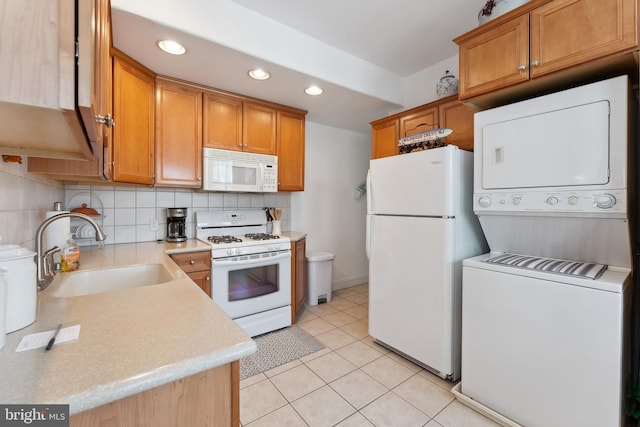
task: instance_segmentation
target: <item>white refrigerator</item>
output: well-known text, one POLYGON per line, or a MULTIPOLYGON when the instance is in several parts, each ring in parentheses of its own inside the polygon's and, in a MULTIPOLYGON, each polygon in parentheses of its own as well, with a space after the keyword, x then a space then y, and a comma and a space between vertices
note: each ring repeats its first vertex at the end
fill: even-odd
POLYGON ((485 239, 472 208, 473 153, 450 146, 371 160, 367 183, 367 232, 366 247, 369 260, 369 333, 377 342, 409 358, 442 377, 453 380, 460 378, 461 302, 462 260, 488 251, 485 239))

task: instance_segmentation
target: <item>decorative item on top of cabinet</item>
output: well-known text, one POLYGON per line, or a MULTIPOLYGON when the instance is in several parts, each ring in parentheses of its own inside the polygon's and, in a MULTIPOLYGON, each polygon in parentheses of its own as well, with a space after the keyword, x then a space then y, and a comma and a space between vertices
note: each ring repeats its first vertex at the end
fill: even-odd
POLYGON ((195 251, 197 252, 192 252, 172 254, 170 256, 175 263, 210 297, 212 297, 211 288, 211 251, 195 251))
POLYGON ((156 144, 155 148, 156 170, 155 184, 160 186, 165 185, 180 187, 193 187, 198 188, 202 186, 202 91, 196 87, 159 76, 156 81, 156 144))
POLYGON ((301 240, 291 242, 291 249, 292 255, 291 270, 292 286, 291 290, 292 324, 296 322, 296 314, 301 309, 305 302, 307 285, 306 284, 307 271, 306 250, 306 238, 299 239, 301 240))
POLYGON ((277 111, 277 144, 278 166, 278 191, 304 191, 305 158, 305 119, 306 111, 298 110, 286 110, 279 108, 277 111))
POLYGON ((155 100, 154 95, 155 73, 135 61, 118 50, 113 49, 113 109, 114 119, 117 124, 113 131, 113 144, 111 170, 113 182, 122 182, 144 184, 154 184, 154 129, 155 123, 154 110, 155 100))
POLYGON ((472 100, 479 105, 492 106, 491 97, 502 97, 501 101, 508 100, 510 96, 494 92, 511 87, 515 96, 552 84, 554 88, 594 77, 595 72, 606 73, 613 68, 633 66, 632 55, 622 55, 637 51, 638 43, 636 0, 603 1, 599 0, 533 0, 453 40, 459 45, 460 101, 472 100), (550 78, 524 86, 520 84, 546 75, 550 78))
POLYGON ((442 77, 441 77, 436 86, 436 95, 440 98, 456 95, 458 92, 458 79, 452 74, 447 69, 442 77))

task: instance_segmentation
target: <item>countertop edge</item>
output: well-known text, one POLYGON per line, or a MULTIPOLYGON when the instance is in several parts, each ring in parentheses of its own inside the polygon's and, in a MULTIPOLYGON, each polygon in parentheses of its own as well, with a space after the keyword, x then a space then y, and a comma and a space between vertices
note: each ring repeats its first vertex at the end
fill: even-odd
POLYGON ((70 410, 70 415, 74 415, 158 387, 235 361, 252 354, 258 349, 254 340, 250 342, 241 343, 216 353, 214 358, 210 355, 204 355, 161 367, 145 376, 140 376, 128 379, 124 381, 102 384, 77 396, 65 397, 60 403, 69 404, 70 410))

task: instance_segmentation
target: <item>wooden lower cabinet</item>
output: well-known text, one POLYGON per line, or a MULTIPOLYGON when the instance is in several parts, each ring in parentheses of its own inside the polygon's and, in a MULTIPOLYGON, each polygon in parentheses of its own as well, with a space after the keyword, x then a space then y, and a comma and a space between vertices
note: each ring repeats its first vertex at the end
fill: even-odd
POLYGON ((208 296, 212 298, 211 283, 211 251, 198 251, 196 252, 191 252, 174 254, 170 255, 172 259, 208 296))
POLYGON ((70 417, 70 426, 75 427, 107 426, 154 427, 195 426, 234 427, 240 426, 239 413, 239 360, 190 376, 175 381, 74 415, 70 417))
POLYGON ((291 293, 292 323, 295 323, 297 313, 303 306, 306 298, 307 280, 306 246, 306 237, 297 241, 292 241, 291 244, 292 257, 291 268, 291 276, 292 282, 291 293))

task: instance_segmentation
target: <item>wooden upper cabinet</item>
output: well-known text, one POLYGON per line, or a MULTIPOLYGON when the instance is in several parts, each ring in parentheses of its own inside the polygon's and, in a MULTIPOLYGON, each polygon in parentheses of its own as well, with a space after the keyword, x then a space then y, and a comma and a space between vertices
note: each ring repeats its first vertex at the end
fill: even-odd
POLYGON ((114 121, 118 124, 114 127, 113 150, 113 181, 144 184, 154 184, 154 178, 154 74, 122 53, 114 50, 113 65, 113 79, 114 83, 113 102, 114 121))
POLYGON ((468 106, 458 101, 457 96, 451 96, 387 117, 371 122, 372 130, 372 159, 390 156, 399 154, 398 139, 407 136, 438 128, 450 128, 453 133, 444 139, 447 144, 455 145, 464 150, 473 151, 474 143, 474 127, 473 116, 476 111, 474 107, 468 106))
POLYGON ((522 82, 528 80, 528 69, 529 47, 528 37, 529 21, 528 15, 507 22, 499 27, 478 36, 460 45, 459 50, 459 64, 460 68, 459 91, 460 99, 464 99, 499 88, 522 82))
POLYGON ((277 144, 278 166, 278 190, 283 191, 304 191, 304 186, 305 144, 305 113, 297 113, 281 110, 277 110, 277 144))
POLYGON ((387 118, 371 122, 372 130, 372 159, 373 159, 391 156, 399 154, 398 144, 399 132, 399 122, 398 118, 385 119, 387 118))
POLYGON ((220 94, 212 93, 205 91, 203 95, 203 147, 242 151, 243 109, 242 100, 237 98, 220 94))
POLYGON ((555 0, 530 12, 530 76, 535 77, 622 51, 636 49, 638 44, 636 8, 636 0, 555 0))
POLYGON ((166 185, 184 187, 201 187, 202 181, 202 92, 190 86, 181 84, 164 78, 158 78, 156 82, 156 145, 155 149, 156 167, 155 185, 166 185))
POLYGON ((245 101, 243 103, 243 151, 261 154, 276 155, 276 143, 277 110, 269 105, 245 101))
POLYGON ((438 111, 437 105, 433 107, 418 111, 417 112, 400 117, 400 131, 399 138, 416 134, 441 127, 439 124, 438 111))
POLYGON ((438 106, 440 127, 445 128, 452 129, 452 134, 445 138, 446 143, 450 145, 455 145, 464 150, 473 151, 474 145, 474 114, 477 110, 474 108, 461 103, 457 99, 457 97, 453 97, 452 99, 438 106))
MULTIPOLYGON (((35 155, 28 162, 28 172, 43 174, 62 180, 76 180, 81 179, 102 180, 111 178, 109 171, 112 128, 96 123, 96 115, 111 118, 112 109, 111 28, 111 9, 109 0, 82 1, 76 11, 69 0, 40 0, 23 4, 1 0, 0 5, 0 39, 21 41, 15 53, 10 43, 0 64, 0 117, 16 126, 6 126, 0 129, 0 146, 4 145, 6 134, 11 142, 21 146, 20 154, 35 155), (74 12, 78 19, 79 41, 77 111, 73 110, 74 102, 74 12), (36 57, 44 64, 58 64, 53 70, 49 65, 40 67, 32 61, 36 57), (33 126, 35 112, 37 121, 46 121, 47 127, 33 126), (17 68, 29 71, 15 74, 9 71, 17 68), (20 28, 30 34, 20 34, 20 28), (80 112, 84 126, 78 120, 80 112), (83 130, 87 130, 89 144, 83 130), (53 20, 41 23, 39 19, 53 20), (20 18, 16 19, 14 13, 19 13, 20 18), (89 160, 66 160, 80 158, 89 160), (23 130, 16 133, 18 127, 23 130)), ((10 155, 11 148, 2 152, 10 155)))
MULTIPOLYGON (((453 40, 459 45, 459 62, 460 68, 459 99, 466 100, 501 89, 511 87, 532 79, 560 71, 572 71, 572 81, 578 73, 571 68, 613 55, 635 51, 638 46, 638 32, 636 0, 534 0, 453 40)), ((597 67, 591 64, 584 72, 591 74, 597 67)), ((610 66, 603 61, 602 67, 610 66)))

